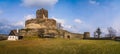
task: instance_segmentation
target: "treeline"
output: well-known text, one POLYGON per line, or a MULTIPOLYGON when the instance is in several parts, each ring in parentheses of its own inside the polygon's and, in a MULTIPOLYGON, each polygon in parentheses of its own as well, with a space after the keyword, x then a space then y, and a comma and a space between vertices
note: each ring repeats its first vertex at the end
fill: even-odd
POLYGON ((100 34, 104 33, 101 31, 101 28, 97 28, 94 33, 94 38, 110 38, 115 39, 113 38, 117 37, 117 32, 114 28, 110 27, 108 27, 106 32, 108 33, 103 35, 105 36, 104 37, 100 34))
POLYGON ((8 36, 4 34, 0 34, 0 41, 3 40, 7 40, 8 36))

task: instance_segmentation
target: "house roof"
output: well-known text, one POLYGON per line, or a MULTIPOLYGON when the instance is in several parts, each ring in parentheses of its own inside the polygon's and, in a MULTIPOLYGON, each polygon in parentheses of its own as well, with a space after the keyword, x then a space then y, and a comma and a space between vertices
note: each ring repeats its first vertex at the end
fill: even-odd
POLYGON ((11 35, 17 35, 17 30, 10 30, 12 31, 8 34, 11 35))

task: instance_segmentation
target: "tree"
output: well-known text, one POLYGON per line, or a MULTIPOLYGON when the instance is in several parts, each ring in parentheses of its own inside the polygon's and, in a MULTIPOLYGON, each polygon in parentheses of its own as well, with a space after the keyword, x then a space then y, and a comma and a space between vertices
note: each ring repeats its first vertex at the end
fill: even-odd
POLYGON ((98 37, 97 36, 96 30, 94 33, 94 38, 98 37))
POLYGON ((57 23, 57 27, 59 30, 63 28, 61 24, 62 23, 57 23))
POLYGON ((116 36, 116 30, 111 27, 109 27, 108 30, 108 36, 111 38, 116 36))
POLYGON ((99 39, 101 34, 102 33, 100 28, 97 28, 96 32, 98 37, 99 39))

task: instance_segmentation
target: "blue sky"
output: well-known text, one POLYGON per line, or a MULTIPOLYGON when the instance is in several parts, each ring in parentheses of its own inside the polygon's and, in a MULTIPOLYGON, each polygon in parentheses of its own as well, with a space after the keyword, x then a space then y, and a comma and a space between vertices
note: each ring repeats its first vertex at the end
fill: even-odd
POLYGON ((35 13, 37 9, 44 8, 48 10, 49 12, 49 18, 52 18, 56 20, 61 23, 64 28, 65 29, 71 31, 71 32, 82 33, 87 31, 92 33, 93 32, 97 29, 96 28, 100 27, 103 33, 107 33, 107 27, 113 27, 117 32, 118 35, 120 32, 120 22, 119 24, 120 16, 120 0, 0 0, 0 33, 8 33, 11 29, 24 28, 24 24, 25 20, 32 18, 35 18, 35 13))

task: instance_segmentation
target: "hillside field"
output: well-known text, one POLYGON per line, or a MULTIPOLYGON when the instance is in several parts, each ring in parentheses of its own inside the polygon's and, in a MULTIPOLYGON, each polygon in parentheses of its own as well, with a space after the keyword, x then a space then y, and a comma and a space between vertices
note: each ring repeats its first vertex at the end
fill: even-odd
POLYGON ((71 39, 73 40, 65 39, 38 39, 32 40, 34 39, 29 40, 23 39, 25 40, 13 41, 0 41, 0 54, 120 54, 120 41, 108 40, 75 40, 71 39))

